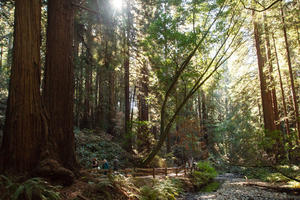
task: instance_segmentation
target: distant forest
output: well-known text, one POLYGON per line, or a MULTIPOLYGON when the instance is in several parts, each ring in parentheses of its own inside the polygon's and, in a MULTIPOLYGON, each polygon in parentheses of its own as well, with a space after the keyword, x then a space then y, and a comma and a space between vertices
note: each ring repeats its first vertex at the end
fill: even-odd
MULTIPOLYGON (((110 0, 14 0, 0 0, 0 172, 13 174, 30 173, 46 176, 50 174, 60 176, 71 182, 82 164, 78 156, 77 136, 82 132, 89 133, 90 137, 98 136, 118 145, 123 149, 133 166, 150 166, 154 162, 166 162, 168 166, 180 166, 191 160, 219 160, 238 165, 300 163, 300 127, 299 106, 300 96, 300 0, 267 0, 263 1, 233 0, 110 0)), ((94 154, 92 150, 85 162, 90 163, 94 154)), ((103 151, 107 153, 106 146, 103 151)))

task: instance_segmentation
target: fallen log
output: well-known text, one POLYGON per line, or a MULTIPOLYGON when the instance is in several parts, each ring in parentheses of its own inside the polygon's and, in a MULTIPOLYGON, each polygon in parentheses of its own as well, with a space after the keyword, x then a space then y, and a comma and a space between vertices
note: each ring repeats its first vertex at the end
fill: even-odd
POLYGON ((286 177, 297 182, 300 182, 300 179, 291 176, 282 171, 275 166, 275 167, 271 165, 249 165, 251 166, 247 165, 240 165, 234 164, 236 165, 228 164, 231 166, 243 167, 250 168, 268 168, 272 169, 277 172, 286 177))
POLYGON ((249 186, 261 187, 262 188, 273 190, 280 192, 283 192, 296 194, 300 194, 300 188, 294 188, 282 186, 270 185, 266 183, 254 182, 245 182, 243 183, 242 184, 242 185, 249 186))

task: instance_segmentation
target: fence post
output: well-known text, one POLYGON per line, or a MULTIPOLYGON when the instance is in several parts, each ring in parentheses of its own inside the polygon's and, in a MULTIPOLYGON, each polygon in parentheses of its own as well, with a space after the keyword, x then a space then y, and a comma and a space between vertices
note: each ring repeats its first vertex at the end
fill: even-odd
POLYGON ((167 176, 167 166, 165 169, 165 176, 167 176))
POLYGON ((178 168, 177 167, 175 168, 176 178, 178 175, 178 168))
POLYGON ((153 178, 155 178, 155 168, 153 168, 153 178))
POLYGON ((184 173, 186 176, 186 167, 184 167, 184 173))

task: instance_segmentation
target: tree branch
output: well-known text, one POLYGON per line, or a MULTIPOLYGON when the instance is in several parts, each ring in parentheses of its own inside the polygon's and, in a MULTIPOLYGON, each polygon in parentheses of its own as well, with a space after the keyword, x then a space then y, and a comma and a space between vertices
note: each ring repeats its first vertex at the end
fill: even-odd
POLYGON ((73 3, 72 4, 73 6, 86 10, 94 14, 99 15, 101 14, 99 12, 89 8, 83 6, 79 4, 73 3))
POLYGON ((246 7, 246 6, 243 0, 240 0, 240 1, 245 9, 252 10, 252 11, 261 12, 265 11, 269 9, 279 2, 283 1, 281 0, 276 0, 269 5, 270 6, 264 7, 261 3, 254 1, 257 3, 264 8, 261 10, 256 9, 254 8, 246 7))

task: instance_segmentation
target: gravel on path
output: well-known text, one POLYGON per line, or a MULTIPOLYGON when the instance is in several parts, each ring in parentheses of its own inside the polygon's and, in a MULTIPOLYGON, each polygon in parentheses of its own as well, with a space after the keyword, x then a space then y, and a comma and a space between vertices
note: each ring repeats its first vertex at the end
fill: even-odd
POLYGON ((219 175, 216 179, 224 183, 220 187, 216 192, 200 193, 202 192, 196 193, 189 193, 182 196, 177 199, 179 200, 300 200, 300 196, 290 195, 286 193, 281 192, 277 192, 273 190, 268 189, 254 186, 245 185, 249 180, 235 176, 234 174, 226 173, 227 174, 219 175))

